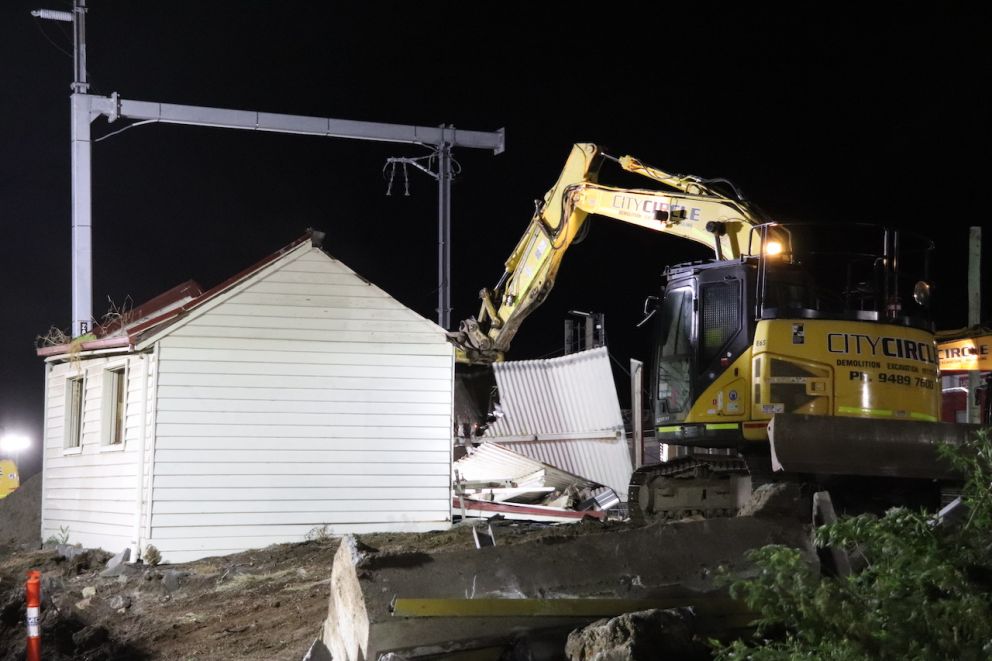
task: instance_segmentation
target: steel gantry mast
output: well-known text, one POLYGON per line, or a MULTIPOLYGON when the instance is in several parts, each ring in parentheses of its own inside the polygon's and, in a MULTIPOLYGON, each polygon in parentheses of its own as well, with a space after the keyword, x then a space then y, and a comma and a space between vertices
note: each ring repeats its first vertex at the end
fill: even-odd
POLYGON ((75 69, 71 95, 72 161, 72 333, 74 338, 89 332, 92 321, 92 272, 91 125, 101 115, 111 122, 126 118, 141 123, 153 122, 303 135, 425 145, 435 148, 438 155, 438 278, 438 324, 448 330, 450 326, 450 280, 452 148, 459 147, 491 150, 498 155, 505 149, 505 134, 502 129, 491 132, 460 130, 444 125, 437 127, 371 122, 153 102, 123 99, 116 92, 108 96, 90 95, 87 81, 85 27, 86 0, 74 0, 72 12, 39 9, 31 12, 37 18, 73 23, 75 69))

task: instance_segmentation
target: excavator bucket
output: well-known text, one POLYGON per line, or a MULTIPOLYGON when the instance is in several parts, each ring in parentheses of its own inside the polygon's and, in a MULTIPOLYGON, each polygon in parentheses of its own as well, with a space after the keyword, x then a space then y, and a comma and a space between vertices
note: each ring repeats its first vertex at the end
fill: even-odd
POLYGON ((768 426, 773 470, 824 475, 847 475, 931 479, 959 479, 954 470, 938 453, 937 447, 942 444, 959 445, 979 429, 979 425, 954 424, 911 420, 879 420, 849 417, 788 414, 777 414, 768 426))

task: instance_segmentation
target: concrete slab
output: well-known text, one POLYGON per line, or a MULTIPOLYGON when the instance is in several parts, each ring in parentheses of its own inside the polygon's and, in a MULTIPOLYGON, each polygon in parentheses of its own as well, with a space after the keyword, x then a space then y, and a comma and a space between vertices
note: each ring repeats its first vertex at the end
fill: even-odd
POLYGON ((603 615, 570 615, 568 610, 541 609, 536 615, 519 615, 520 609, 493 609, 488 615, 420 617, 397 617, 390 611, 394 599, 480 600, 485 599, 552 600, 601 599, 640 601, 663 600, 670 605, 693 605, 705 620, 707 603, 727 605, 727 600, 714 583, 715 570, 722 565, 737 575, 750 571, 744 552, 768 544, 782 544, 804 550, 811 565, 817 565, 817 556, 809 541, 808 527, 791 521, 739 517, 613 528, 582 535, 566 534, 510 545, 470 550, 381 554, 350 537, 343 541, 334 559, 329 610, 322 639, 337 661, 367 661, 392 650, 408 658, 506 643, 527 632, 542 629, 570 629, 598 619, 603 615))

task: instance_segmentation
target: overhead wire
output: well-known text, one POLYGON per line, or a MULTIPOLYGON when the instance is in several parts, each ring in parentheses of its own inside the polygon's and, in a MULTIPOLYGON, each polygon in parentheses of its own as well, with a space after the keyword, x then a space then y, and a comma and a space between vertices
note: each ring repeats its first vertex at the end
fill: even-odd
POLYGON ((161 120, 155 119, 149 119, 130 124, 122 128, 100 137, 93 140, 94 143, 99 142, 119 134, 125 131, 138 126, 153 123, 157 123, 161 120))
POLYGON ((52 46, 65 55, 70 58, 75 57, 72 53, 66 50, 49 37, 45 30, 41 27, 41 19, 35 17, 34 23, 41 34, 52 46))

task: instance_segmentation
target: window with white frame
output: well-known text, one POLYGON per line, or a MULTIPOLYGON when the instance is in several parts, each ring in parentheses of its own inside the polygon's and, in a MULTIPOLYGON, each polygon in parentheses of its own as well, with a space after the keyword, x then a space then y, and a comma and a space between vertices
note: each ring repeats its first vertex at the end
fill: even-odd
POLYGON ((84 376, 68 378, 65 385, 65 393, 64 448, 69 449, 81 447, 84 390, 84 376))
POLYGON ((105 370, 103 374, 102 393, 103 406, 102 417, 102 441, 104 445, 119 445, 124 443, 126 389, 126 368, 122 366, 105 370))

